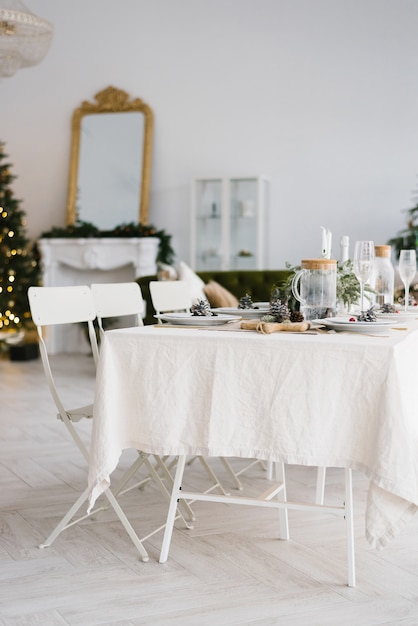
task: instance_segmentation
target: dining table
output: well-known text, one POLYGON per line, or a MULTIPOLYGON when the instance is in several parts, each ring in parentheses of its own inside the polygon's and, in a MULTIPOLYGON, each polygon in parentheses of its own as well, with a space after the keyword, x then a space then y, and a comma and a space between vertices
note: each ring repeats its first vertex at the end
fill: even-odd
MULTIPOLYGON (((185 460, 191 455, 210 457, 236 457, 315 467, 338 467, 362 472, 369 480, 365 517, 365 534, 372 548, 382 549, 391 541, 416 511, 418 506, 418 320, 412 316, 406 324, 389 324, 379 333, 355 331, 355 326, 341 333, 325 328, 303 332, 261 332, 243 329, 240 322, 218 326, 161 324, 136 328, 109 330, 103 336, 97 373, 89 474, 89 509, 111 483, 111 477, 124 450, 131 448, 162 457, 178 457, 182 469, 174 482, 172 508, 178 497, 185 460)), ((172 510, 168 517, 160 561, 167 559, 173 520, 172 510)))

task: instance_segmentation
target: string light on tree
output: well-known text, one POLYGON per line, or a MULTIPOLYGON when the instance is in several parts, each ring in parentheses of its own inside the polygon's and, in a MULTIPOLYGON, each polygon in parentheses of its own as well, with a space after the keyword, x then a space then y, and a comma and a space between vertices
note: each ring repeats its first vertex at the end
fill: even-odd
POLYGON ((4 332, 10 333, 31 327, 31 319, 27 295, 28 286, 40 284, 40 269, 35 255, 31 249, 25 232, 26 222, 25 215, 20 206, 20 201, 14 198, 11 183, 16 177, 11 174, 10 164, 5 162, 7 156, 4 152, 4 143, 0 141, 0 334, 0 338, 4 339, 4 332))

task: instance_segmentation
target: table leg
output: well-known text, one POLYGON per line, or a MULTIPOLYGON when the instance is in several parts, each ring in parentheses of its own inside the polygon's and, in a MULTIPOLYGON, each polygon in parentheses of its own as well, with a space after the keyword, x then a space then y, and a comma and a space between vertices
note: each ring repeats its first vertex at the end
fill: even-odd
POLYGON ((355 578, 355 560, 354 537, 353 505, 352 482, 352 470, 346 467, 345 472, 345 516, 346 526, 347 548, 348 578, 348 586, 354 587, 356 583, 355 578))
MULTIPOLYGON (((286 484, 285 473, 285 467, 283 463, 279 462, 274 462, 274 470, 276 482, 280 482, 283 486, 280 494, 278 494, 278 500, 281 496, 282 501, 286 502, 287 500, 286 484)), ((289 533, 288 512, 286 508, 279 508, 279 517, 280 539, 289 541, 289 533)))
POLYGON ((326 467, 317 467, 317 478, 316 495, 315 500, 316 504, 324 504, 325 481, 326 477, 326 467))
POLYGON ((166 524, 159 560, 160 563, 164 563, 167 561, 176 514, 178 501, 181 495, 181 487, 187 456, 181 454, 178 458, 177 466, 172 489, 166 524))

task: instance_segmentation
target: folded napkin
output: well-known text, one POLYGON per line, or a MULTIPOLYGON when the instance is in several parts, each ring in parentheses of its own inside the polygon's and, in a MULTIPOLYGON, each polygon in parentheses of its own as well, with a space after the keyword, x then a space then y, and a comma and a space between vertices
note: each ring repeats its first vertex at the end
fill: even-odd
POLYGON ((241 328, 247 330, 255 330, 263 334, 270 334, 276 332, 304 332, 311 328, 311 324, 309 321, 297 322, 285 322, 279 323, 267 322, 263 322, 259 320, 250 320, 241 322, 241 328))

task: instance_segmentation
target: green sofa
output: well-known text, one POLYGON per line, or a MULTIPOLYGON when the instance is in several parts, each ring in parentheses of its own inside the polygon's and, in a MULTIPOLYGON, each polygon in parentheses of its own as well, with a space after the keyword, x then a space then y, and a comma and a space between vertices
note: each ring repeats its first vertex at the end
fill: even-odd
MULTIPOLYGON (((281 286, 285 282, 291 272, 286 269, 280 269, 278 270, 246 270, 214 271, 196 272, 201 279, 206 283, 212 280, 216 282, 229 291, 238 299, 248 293, 255 302, 260 301, 268 301, 270 298, 270 293, 273 285, 281 286)), ((146 316, 144 319, 144 324, 152 324, 156 322, 154 317, 155 311, 152 305, 149 288, 150 281, 157 280, 157 275, 139 277, 137 281, 141 288, 143 297, 146 302, 146 316)))

